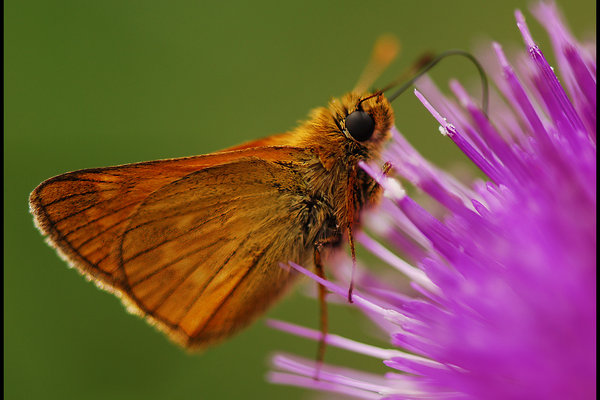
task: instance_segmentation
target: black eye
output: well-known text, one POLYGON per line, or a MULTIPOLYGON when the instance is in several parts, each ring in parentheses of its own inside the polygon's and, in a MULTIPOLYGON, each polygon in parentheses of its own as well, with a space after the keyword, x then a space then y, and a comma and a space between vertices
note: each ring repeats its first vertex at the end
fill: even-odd
POLYGON ((347 130, 354 139, 360 142, 368 140, 374 134, 375 123, 373 119, 367 112, 360 110, 356 110, 347 116, 345 120, 345 125, 347 130))

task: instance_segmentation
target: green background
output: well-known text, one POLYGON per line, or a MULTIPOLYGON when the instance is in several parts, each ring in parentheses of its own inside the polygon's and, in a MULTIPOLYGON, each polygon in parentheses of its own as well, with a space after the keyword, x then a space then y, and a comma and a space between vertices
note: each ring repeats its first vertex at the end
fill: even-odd
MULTIPOLYGON (((516 7, 527 9, 526 2, 358 1, 232 2, 169 1, 9 1, 5 2, 5 182, 4 357, 5 397, 11 399, 205 399, 219 395, 223 398, 302 398, 312 395, 304 390, 268 384, 264 379, 270 353, 281 349, 314 358, 316 344, 266 328, 263 319, 233 339, 201 354, 188 355, 138 318, 127 314, 116 298, 97 289, 63 263, 34 228, 27 204, 28 193, 45 178, 76 169, 206 153, 247 140, 290 129, 313 107, 325 104, 329 97, 340 95, 352 88, 366 62, 375 39, 382 33, 393 32, 403 41, 403 55, 378 82, 383 86, 421 53, 458 47, 469 48, 490 37, 512 48, 522 45, 512 14, 516 7)), ((422 152, 443 166, 450 166, 460 155, 439 133, 433 120, 409 92, 395 102, 397 126, 422 152)), ((318 316, 316 302, 297 290, 267 315, 315 327, 318 316)), ((331 330, 350 337, 380 343, 368 336, 366 325, 353 309, 332 307, 331 330)), ((595 1, 573 1, 561 5, 576 35, 591 34, 595 28, 595 1)), ((441 84, 451 76, 474 77, 473 67, 461 59, 445 61, 432 75, 441 84)), ((326 360, 381 371, 379 362, 330 348, 326 360)), ((542 44, 549 43, 536 22, 527 14, 534 35, 542 44)))

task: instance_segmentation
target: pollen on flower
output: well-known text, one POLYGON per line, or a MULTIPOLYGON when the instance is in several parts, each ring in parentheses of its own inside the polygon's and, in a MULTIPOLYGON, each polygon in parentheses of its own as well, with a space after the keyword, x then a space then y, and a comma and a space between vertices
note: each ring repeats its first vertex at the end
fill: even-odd
POLYGON ((402 186, 399 181, 393 178, 385 178, 384 189, 384 196, 392 200, 401 200, 406 194, 406 192, 402 186))
POLYGON ((384 191, 384 197, 388 198, 392 200, 400 200, 406 196, 406 192, 398 180, 387 176, 384 172, 377 172, 375 168, 366 163, 362 161, 358 165, 373 178, 379 185, 383 187, 384 191))

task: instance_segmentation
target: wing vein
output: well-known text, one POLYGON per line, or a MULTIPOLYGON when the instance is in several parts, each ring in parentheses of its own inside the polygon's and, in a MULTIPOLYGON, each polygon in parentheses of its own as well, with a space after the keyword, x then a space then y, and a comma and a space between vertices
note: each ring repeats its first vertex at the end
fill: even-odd
POLYGON ((131 287, 136 286, 172 265, 173 265, 182 260, 198 252, 206 249, 211 247, 216 244, 224 240, 224 238, 220 238, 215 241, 205 246, 192 250, 166 264, 162 265, 148 274, 138 278, 136 281, 131 283, 131 287))
MULTIPOLYGON (((115 227, 121 224, 129 218, 129 215, 113 224, 98 232, 81 243, 75 248, 79 249, 83 248, 82 247, 90 242, 95 239, 109 231, 115 227)), ((70 235, 77 231, 79 228, 78 229, 67 233, 62 236, 66 239, 69 235, 70 235)), ((90 224, 86 225, 87 226, 90 224)))
POLYGON ((156 244, 137 253, 127 259, 122 260, 123 265, 130 262, 134 259, 151 251, 156 249, 165 244, 189 234, 195 231, 196 229, 213 220, 227 215, 228 211, 214 216, 206 220, 201 221, 200 223, 192 227, 188 230, 176 236, 171 237, 166 239, 161 242, 157 243, 156 244))
MULTIPOLYGON (((116 196, 115 197, 98 202, 86 207, 79 210, 75 212, 57 220, 53 222, 55 224, 59 223, 65 220, 77 215, 94 207, 97 207, 98 205, 106 203, 115 200, 116 196)), ((129 193, 129 190, 122 193, 124 195, 129 193)))
POLYGON ((166 219, 194 213, 203 210, 208 209, 217 205, 222 206, 231 203, 237 202, 241 199, 249 199, 255 197, 263 197, 269 194, 265 193, 257 193, 253 195, 250 194, 233 198, 229 200, 225 201, 216 196, 218 200, 214 203, 209 204, 205 204, 199 207, 192 209, 193 208, 188 208, 184 211, 175 212, 171 214, 165 215, 161 215, 161 217, 145 221, 139 224, 128 228, 124 233, 128 233, 133 231, 139 228, 150 224, 159 221, 166 219))
POLYGON ((66 200, 80 196, 81 196, 98 193, 103 193, 105 192, 118 190, 118 188, 110 188, 108 189, 96 190, 68 195, 64 197, 57 199, 46 204, 43 205, 46 206, 50 206, 66 200))
MULTIPOLYGON (((81 225, 74 229, 68 232, 65 232, 64 235, 66 237, 78 231, 87 227, 100 220, 115 214, 129 207, 130 207, 134 206, 139 203, 138 201, 134 201, 127 204, 119 208, 117 208, 113 210, 108 214, 102 215, 100 217, 87 221, 85 224, 81 225)), ((129 216, 124 219, 124 220, 129 218, 129 216)))
MULTIPOLYGON (((198 292, 194 297, 190 303, 189 307, 191 307, 204 292, 204 291, 212 281, 225 266, 236 253, 239 249, 248 239, 247 237, 224 261, 214 274, 209 278, 198 292)), ((174 294, 177 290, 185 281, 192 274, 197 270, 198 266, 202 264, 203 261, 198 262, 200 263, 195 264, 194 268, 185 276, 178 281, 177 286, 166 292, 164 296, 161 300, 159 305, 154 309, 157 309, 174 294)), ((190 309, 186 305, 186 310, 184 314, 178 322, 180 322, 190 309)))
MULTIPOLYGON (((229 299, 232 294, 242 283, 246 279, 250 273, 263 257, 266 252, 273 244, 279 240, 279 238, 276 238, 267 245, 261 251, 254 259, 252 263, 248 268, 244 274, 236 284, 227 295, 222 297, 219 304, 208 317, 203 324, 203 328, 209 324, 210 320, 212 320, 219 310, 225 303, 229 299)), ((196 302, 200 296, 199 294, 190 304, 183 315, 180 320, 181 321, 185 318, 196 302)))

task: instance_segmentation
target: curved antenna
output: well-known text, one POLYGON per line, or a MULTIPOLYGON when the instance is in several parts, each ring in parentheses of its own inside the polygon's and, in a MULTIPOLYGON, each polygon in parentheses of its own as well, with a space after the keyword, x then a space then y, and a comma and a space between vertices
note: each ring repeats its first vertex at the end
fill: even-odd
POLYGON ((420 69, 431 62, 434 58, 431 53, 423 53, 412 65, 400 74, 400 76, 385 87, 376 91, 372 94, 366 97, 359 100, 358 105, 367 100, 380 95, 404 81, 410 76, 420 71, 420 69))
POLYGON ((422 76, 442 60, 450 56, 457 55, 465 57, 471 61, 476 67, 480 76, 482 84, 482 110, 487 116, 489 101, 489 86, 487 76, 482 66, 472 54, 460 49, 452 49, 442 53, 436 57, 426 65, 410 79, 394 92, 387 100, 391 102, 410 87, 422 76))

